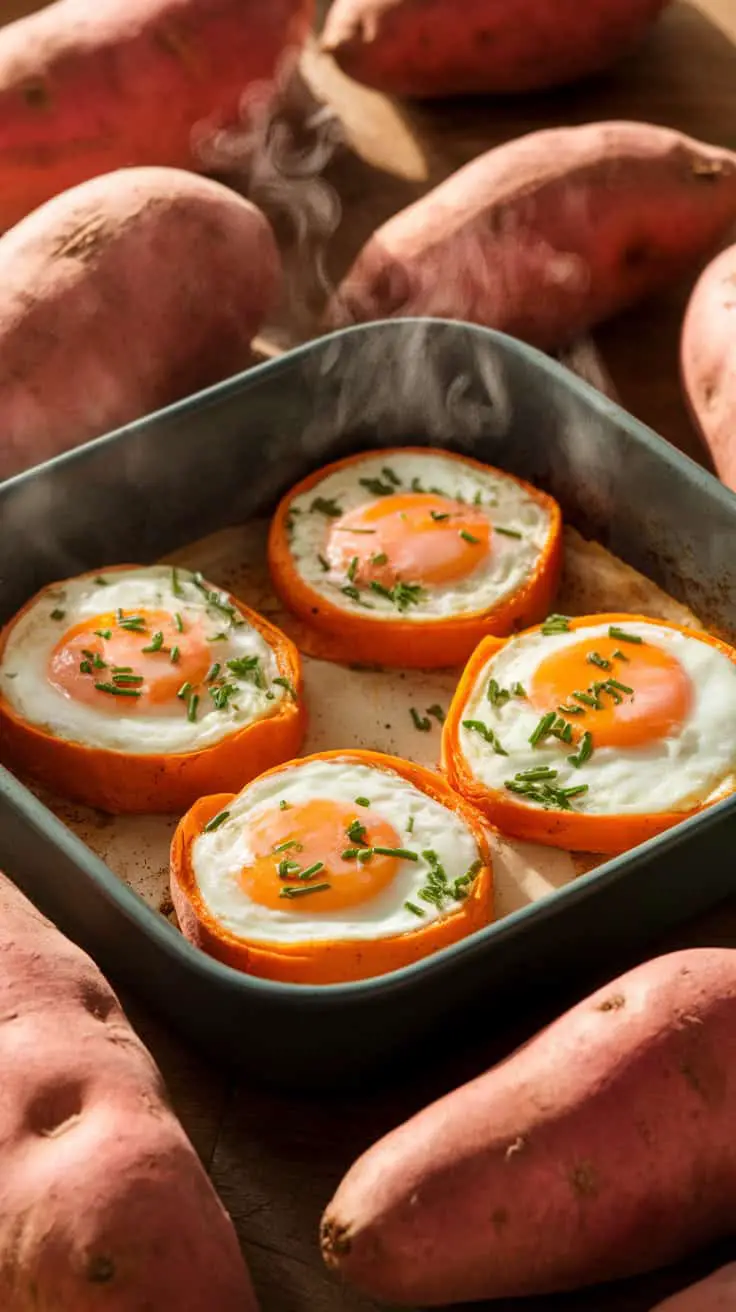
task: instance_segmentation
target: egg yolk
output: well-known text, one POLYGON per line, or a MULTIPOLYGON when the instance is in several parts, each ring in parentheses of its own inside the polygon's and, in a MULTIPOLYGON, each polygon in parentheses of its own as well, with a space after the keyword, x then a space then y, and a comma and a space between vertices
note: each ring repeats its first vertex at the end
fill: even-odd
POLYGON ((693 693, 690 677, 676 658, 664 649, 646 642, 636 643, 598 636, 554 651, 539 664, 529 684, 528 693, 532 705, 542 713, 555 710, 574 726, 576 739, 589 730, 596 746, 630 747, 649 744, 681 730, 691 709, 693 693), (565 707, 578 707, 579 711, 566 711, 565 707))
POLYGON ((351 582, 369 584, 374 581, 388 588, 400 580, 426 584, 440 584, 467 578, 490 553, 491 525, 480 509, 442 496, 428 493, 406 493, 386 496, 347 512, 332 522, 326 549, 327 558, 333 568, 350 571, 351 582))
POLYGON ((201 691, 212 660, 211 651, 200 622, 181 621, 181 630, 174 616, 165 611, 142 610, 102 613, 68 629, 51 653, 48 669, 48 682, 67 697, 111 714, 167 710, 182 714, 182 696, 177 696, 184 688, 188 697, 201 691))
POLYGON ((242 869, 240 877, 242 887, 252 901, 272 909, 311 913, 329 912, 354 907, 373 899, 395 879, 401 857, 376 851, 360 861, 355 853, 377 848, 395 851, 401 847, 400 837, 392 826, 372 810, 319 797, 284 810, 269 809, 248 826, 248 842, 255 856, 252 864, 242 869))

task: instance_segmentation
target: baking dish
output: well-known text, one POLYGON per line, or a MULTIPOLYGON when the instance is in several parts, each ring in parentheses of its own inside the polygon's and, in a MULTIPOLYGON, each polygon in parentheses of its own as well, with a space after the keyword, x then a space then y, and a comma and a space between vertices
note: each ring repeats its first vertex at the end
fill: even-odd
MULTIPOLYGON (((357 449, 401 444, 438 445, 466 452, 529 479, 558 497, 568 521, 654 580, 722 634, 736 633, 736 496, 610 401, 545 356, 491 330, 443 321, 404 320, 373 324, 328 336, 0 485, 0 620, 4 621, 41 585, 74 573, 123 560, 151 561, 193 539, 267 513, 281 492, 316 465, 357 449)), ((237 974, 193 949, 7 771, 0 770, 0 864, 41 909, 87 949, 113 978, 135 989, 183 1033, 206 1049, 282 1085, 330 1087, 375 1071, 429 1041, 457 1014, 513 991, 619 964, 657 935, 732 892, 736 802, 731 799, 426 960, 376 980, 316 988, 275 984, 237 974)))

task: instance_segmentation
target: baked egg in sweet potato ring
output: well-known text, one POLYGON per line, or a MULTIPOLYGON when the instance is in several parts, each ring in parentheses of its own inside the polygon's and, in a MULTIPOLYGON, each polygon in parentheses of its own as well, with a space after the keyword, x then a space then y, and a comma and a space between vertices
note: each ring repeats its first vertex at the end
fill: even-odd
POLYGON ((736 787, 736 652, 714 636, 666 622, 629 614, 602 614, 573 618, 552 614, 545 623, 506 640, 483 639, 467 664, 450 707, 443 731, 442 764, 450 783, 508 836, 578 851, 620 854, 729 795, 736 787))
POLYGON ((557 502, 530 484, 463 455, 423 447, 361 453, 333 463, 309 475, 283 497, 272 522, 267 552, 274 588, 285 605, 308 625, 324 658, 411 668, 447 667, 463 662, 484 634, 505 634, 544 617, 553 603, 562 562, 562 519, 557 502))
POLYGON ((427 956, 488 924, 492 916, 492 870, 489 828, 480 813, 452 790, 445 780, 426 768, 370 750, 322 752, 275 768, 249 783, 240 793, 202 798, 182 819, 173 838, 171 853, 171 895, 183 934, 204 951, 239 970, 268 979, 291 983, 322 984, 359 980, 384 974, 427 956))
POLYGON ((235 787, 300 750, 306 723, 300 657, 294 645, 275 626, 195 573, 171 567, 120 565, 45 587, 22 608, 0 634, 0 762, 65 797, 113 813, 182 811, 204 793, 235 787))

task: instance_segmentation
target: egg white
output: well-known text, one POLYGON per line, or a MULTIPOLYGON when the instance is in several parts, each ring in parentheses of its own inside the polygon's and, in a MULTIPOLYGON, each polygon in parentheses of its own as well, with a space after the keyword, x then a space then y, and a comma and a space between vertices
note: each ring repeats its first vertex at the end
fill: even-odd
MULTIPOLYGON (((226 930, 254 942, 306 942, 377 939, 416 930, 457 910, 458 902, 449 899, 442 910, 418 897, 430 869, 421 852, 433 849, 451 881, 465 874, 479 856, 475 840, 461 818, 392 771, 373 768, 351 760, 306 761, 248 785, 228 808, 228 819, 214 831, 201 833, 191 848, 194 877, 207 909, 226 930), (371 900, 351 908, 310 915, 306 897, 298 903, 285 901, 283 910, 275 910, 250 901, 239 880, 241 869, 253 863, 253 852, 249 842, 248 825, 283 800, 294 806, 321 797, 348 804, 359 797, 370 799, 372 809, 395 827, 403 848, 420 853, 420 861, 402 860, 395 880, 371 900), (420 919, 404 905, 412 900, 426 913, 420 919), (414 822, 411 834, 407 831, 411 817, 414 822)), ((356 804, 357 819, 366 811, 356 804)))
MULTIPOLYGON (((587 814, 647 814, 683 810, 714 800, 736 783, 736 668, 727 656, 703 641, 662 626, 631 622, 625 629, 674 655, 692 680, 694 699, 688 720, 680 732, 643 746, 597 748, 581 769, 570 765, 568 758, 576 749, 549 737, 533 748, 528 741, 541 717, 528 701, 513 696, 501 706, 490 704, 486 694, 491 676, 505 690, 517 682, 526 688, 540 662, 553 651, 573 646, 587 638, 608 636, 608 625, 596 625, 546 637, 540 633, 512 638, 485 666, 463 708, 462 719, 479 720, 496 733, 508 756, 497 755, 478 732, 460 727, 459 747, 474 777, 489 789, 504 791, 504 782, 519 772, 546 764, 558 771, 555 788, 588 784, 588 793, 572 799, 573 810, 587 814)), ((515 802, 539 807, 515 794, 515 802)), ((587 727, 594 729, 594 716, 587 727)))
POLYGON ((254 721, 273 715, 286 694, 282 686, 272 681, 280 673, 274 653, 262 636, 247 623, 233 628, 227 614, 209 605, 189 571, 177 570, 176 592, 171 567, 155 566, 74 579, 66 584, 47 589, 12 629, 0 668, 0 692, 11 707, 27 721, 62 739, 102 749, 129 751, 142 754, 188 752, 208 747, 254 721), (116 715, 100 712, 65 695, 47 681, 47 664, 54 648, 66 631, 89 617, 116 610, 158 609, 181 614, 183 622, 203 621, 208 638, 224 631, 227 639, 212 643, 213 662, 258 655, 265 678, 263 689, 228 672, 228 681, 238 689, 221 711, 202 698, 195 723, 188 721, 184 702, 162 707, 154 714, 129 711, 122 698, 116 705, 116 715), (51 617, 56 611, 64 613, 58 620, 51 617))
POLYGON ((324 571, 319 560, 330 532, 331 519, 311 508, 316 498, 336 501, 344 513, 377 499, 358 482, 362 478, 382 478, 382 469, 389 465, 403 485, 395 492, 410 491, 412 480, 418 478, 423 489, 436 488, 448 496, 473 504, 478 493, 482 500, 480 508, 492 524, 521 534, 520 538, 494 534, 490 553, 468 577, 450 583, 425 587, 421 602, 402 612, 402 619, 413 622, 487 610, 515 592, 532 573, 550 532, 550 512, 511 479, 489 469, 484 471, 439 452, 430 454, 408 451, 389 456, 379 451, 330 474, 290 503, 291 520, 290 543, 294 567, 315 591, 343 610, 359 613, 372 619, 396 618, 396 608, 390 599, 370 593, 371 610, 342 593, 347 577, 339 570, 324 571))

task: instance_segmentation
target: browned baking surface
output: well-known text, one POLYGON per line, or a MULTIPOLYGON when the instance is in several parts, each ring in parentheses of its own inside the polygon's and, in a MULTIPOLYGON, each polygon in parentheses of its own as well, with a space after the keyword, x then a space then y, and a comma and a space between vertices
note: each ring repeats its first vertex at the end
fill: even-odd
MULTIPOLYGON (((298 1100, 263 1094, 210 1068, 165 1031, 149 1014, 126 998, 133 1019, 162 1066, 178 1110, 233 1215, 257 1283, 264 1312, 369 1312, 373 1305, 339 1288, 323 1271, 315 1243, 319 1212, 354 1155, 428 1098, 444 1091, 510 1048, 548 1015, 556 1003, 551 988, 535 1014, 517 1015, 509 999, 489 1013, 488 1030, 474 1048, 401 1085, 386 1081, 380 1091, 342 1099, 298 1100)), ((308 76, 343 113, 356 148, 334 160, 329 175, 342 200, 344 219, 329 256, 331 273, 338 276, 371 229, 446 173, 493 144, 534 128, 601 118, 639 118, 665 124, 717 143, 736 147, 736 0, 676 1, 642 49, 613 74, 586 87, 510 102, 471 101, 396 109, 374 94, 353 86, 327 65, 309 60, 308 76)), ((685 287, 653 304, 619 319, 595 335, 603 360, 624 405, 697 459, 704 457, 686 417, 677 382, 677 340, 685 287)), ((659 1297, 736 1252, 734 1246, 681 1269, 612 1289, 524 1303, 524 1312, 647 1312, 659 1297)), ((711 943, 736 946, 736 902, 690 926, 662 947, 711 943)), ((32 0, 0 0, 0 22, 36 7, 32 0)), ((509 1305, 495 1303, 492 1312, 512 1312, 509 1305)))

